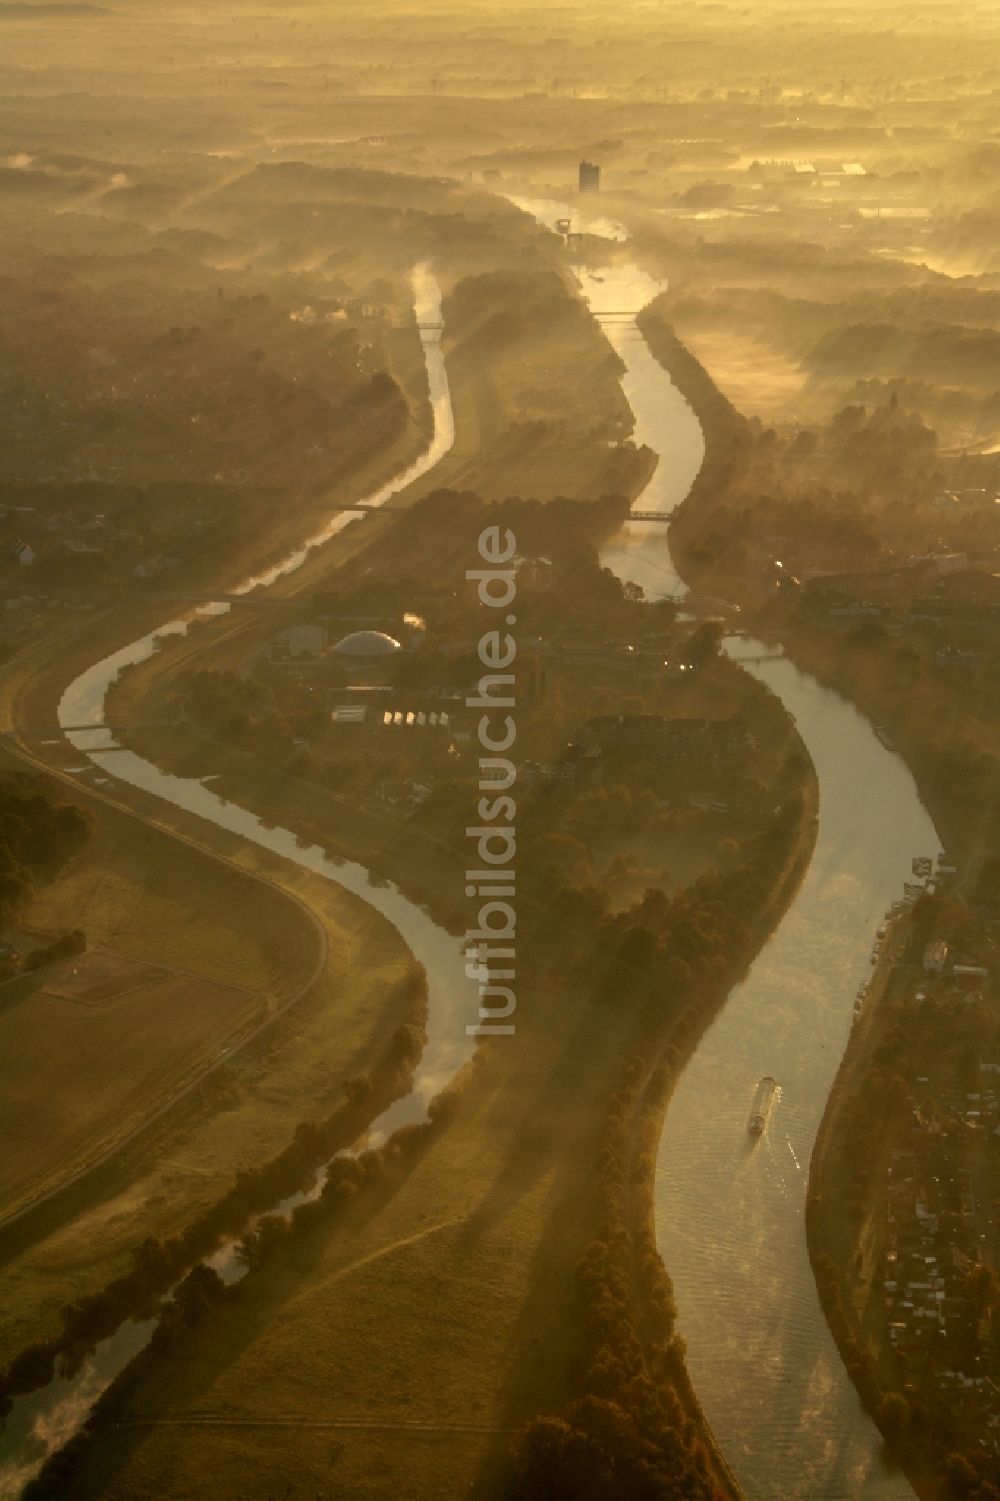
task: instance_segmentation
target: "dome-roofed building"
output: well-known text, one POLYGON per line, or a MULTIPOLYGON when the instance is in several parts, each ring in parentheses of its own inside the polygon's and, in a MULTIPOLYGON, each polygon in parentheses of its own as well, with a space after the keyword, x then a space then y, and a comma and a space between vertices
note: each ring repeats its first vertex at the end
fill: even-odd
POLYGON ((399 641, 385 633, 372 630, 363 630, 349 634, 336 643, 332 649, 333 654, 345 658, 359 660, 369 660, 390 657, 401 651, 402 647, 399 641))

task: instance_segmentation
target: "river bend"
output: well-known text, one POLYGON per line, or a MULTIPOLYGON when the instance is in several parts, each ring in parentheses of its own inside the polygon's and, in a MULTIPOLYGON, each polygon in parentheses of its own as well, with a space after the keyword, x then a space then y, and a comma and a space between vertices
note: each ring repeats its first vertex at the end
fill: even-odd
MULTIPOLYGON (((808 873, 780 925, 700 1043, 670 1101, 658 1151, 655 1199, 656 1239, 673 1284, 692 1383, 720 1447, 749 1501, 904 1501, 914 1493, 902 1473, 885 1470, 880 1434, 863 1410, 833 1341, 818 1299, 806 1245, 804 1219, 809 1163, 820 1121, 849 1035, 856 992, 867 977, 875 933, 910 875, 913 856, 935 854, 940 842, 903 760, 885 748, 855 707, 763 644, 733 637, 725 649, 777 694, 796 723, 816 769, 820 795, 818 837, 808 873), (753 1146, 746 1130, 754 1086, 767 1073, 781 1089, 764 1137, 753 1146)), ((635 418, 634 439, 659 454, 657 466, 636 508, 670 512, 685 498, 701 464, 705 443, 696 416, 649 349, 630 313, 665 288, 621 255, 622 232, 608 233, 585 205, 517 199, 548 230, 559 218, 574 217, 577 227, 619 242, 606 267, 575 267, 582 293, 626 367, 621 384, 635 418)), ((640 583, 649 597, 684 598, 661 523, 628 522, 601 557, 620 578, 640 583)))
MULTIPOLYGON (((401 1126, 426 1120, 427 1105, 471 1054, 473 1044, 464 1027, 478 1017, 478 987, 466 977, 462 940, 448 933, 390 883, 376 882, 362 865, 330 858, 319 845, 305 843, 291 831, 266 824, 260 817, 212 791, 202 781, 174 776, 120 745, 105 725, 107 694, 121 672, 153 656, 162 638, 185 633, 190 619, 176 619, 94 664, 67 687, 58 707, 58 720, 70 742, 105 773, 355 892, 391 922, 428 974, 427 1041, 409 1094, 389 1107, 372 1126, 365 1145, 375 1145, 401 1126)), ((42 1463, 78 1430, 100 1394, 148 1341, 155 1324, 129 1321, 98 1347, 72 1380, 55 1379, 47 1388, 17 1399, 4 1427, 0 1476, 0 1501, 13 1501, 42 1463)), ((413 276, 416 322, 429 327, 422 334, 434 428, 429 445, 407 470, 367 498, 366 505, 378 506, 428 473, 453 447, 455 430, 447 372, 440 342, 441 293, 427 266, 419 266, 413 276)), ((265 587, 301 567, 309 555, 354 519, 350 513, 337 512, 325 527, 272 568, 245 580, 230 592, 238 594, 265 587)), ((227 1281, 242 1275, 230 1242, 212 1260, 227 1281)), ((230 606, 223 601, 195 612, 200 615, 225 613, 230 606)), ((287 1213, 294 1199, 275 1207, 287 1213)))

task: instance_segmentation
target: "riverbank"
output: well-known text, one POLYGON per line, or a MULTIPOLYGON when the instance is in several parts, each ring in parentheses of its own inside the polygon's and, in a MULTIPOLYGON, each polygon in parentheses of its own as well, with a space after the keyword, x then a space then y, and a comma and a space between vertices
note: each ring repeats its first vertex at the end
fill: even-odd
MULTIPOLYGON (((698 1026, 672 1029, 663 1041, 659 1064, 650 1067, 637 1091, 629 1137, 631 1149, 627 1175, 637 1188, 629 1200, 632 1238, 637 1254, 636 1264, 642 1269, 637 1290, 637 1309, 650 1304, 662 1290, 672 1302, 669 1272, 657 1249, 656 1209, 657 1152, 677 1081, 711 1023, 725 1005, 730 991, 744 977, 757 956, 748 955, 740 972, 735 973, 716 1007, 698 1018, 698 1026)), ((815 848, 820 789, 811 762, 809 766, 798 827, 773 888, 754 923, 753 936, 758 952, 769 940, 796 895, 810 863, 815 848)), ((722 1493, 733 1501, 742 1501, 744 1491, 706 1416, 684 1358, 677 1357, 670 1363, 673 1381, 688 1418, 699 1435, 722 1493)), ((642 1340, 644 1325, 640 1321, 637 1333, 642 1340)))
MULTIPOLYGON (((706 438, 706 462, 715 465, 721 460, 723 446, 732 438, 740 435, 746 427, 746 420, 718 388, 708 371, 677 335, 669 318, 670 294, 665 291, 647 305, 638 316, 637 323, 652 353, 667 371, 673 383, 693 410, 706 438)), ((695 509, 702 484, 700 475, 682 505, 695 509)))
POLYGON ((996 1231, 998 1204, 994 1138, 999 1108, 992 1076, 979 1065, 989 1062, 997 1028, 996 995, 981 977, 974 993, 956 976, 934 974, 921 963, 930 942, 978 945, 977 957, 990 955, 993 944, 973 913, 953 901, 926 898, 893 926, 829 1099, 812 1163, 807 1228, 821 1299, 862 1399, 884 1435, 887 1449, 923 1501, 988 1494, 997 1481, 997 1466, 982 1441, 993 1425, 992 1377, 996 1367, 996 1231))
POLYGON ((868 1175, 862 1203, 849 1213, 846 1202, 857 1200, 856 1169, 843 1155, 859 1093, 871 1069, 873 1053, 885 1039, 886 1029, 881 1010, 887 999, 888 970, 881 966, 864 1004, 861 1020, 853 1028, 824 1110, 810 1163, 806 1215, 806 1235, 820 1303, 847 1370, 865 1408, 881 1432, 889 1454, 900 1464, 920 1501, 941 1501, 943 1491, 928 1456, 911 1443, 901 1450, 898 1413, 888 1396, 899 1392, 891 1377, 892 1354, 882 1339, 886 1322, 877 1281, 886 1249, 882 1192, 890 1151, 891 1129, 872 1147, 874 1171, 868 1175), (857 1285, 862 1265, 871 1280, 870 1292, 858 1309, 857 1285))
MULTIPOLYGON (((815 677, 854 702, 863 713, 883 730, 913 775, 923 801, 940 835, 940 848, 947 850, 963 868, 963 877, 989 847, 981 812, 982 802, 976 804, 953 783, 942 761, 940 718, 945 717, 943 701, 929 710, 932 692, 939 689, 936 683, 902 683, 898 666, 888 657, 875 668, 869 655, 885 650, 879 641, 865 648, 869 661, 852 662, 845 639, 802 628, 794 619, 778 625, 778 632, 791 657, 815 677), (905 691, 911 691, 928 710, 906 709, 905 691), (933 722, 936 734, 932 737, 927 731, 933 722)), ((961 712, 958 702, 953 707, 953 725, 961 712)))
MULTIPOLYGON (((671 329, 659 335, 658 347, 662 357, 680 382, 694 405, 706 438, 706 461, 697 482, 680 508, 671 531, 674 538, 673 549, 681 574, 694 573, 694 580, 700 582, 704 573, 703 560, 701 556, 700 517, 700 497, 710 503, 715 497, 715 490, 725 485, 725 471, 729 462, 739 462, 739 451, 745 440, 745 422, 716 391, 709 374, 678 342, 671 329)), ((770 1475, 764 1488, 769 1495, 806 1495, 801 1488, 807 1465, 811 1465, 812 1455, 797 1476, 792 1472, 786 1476, 776 1467, 774 1459, 770 1465, 762 1464, 756 1482, 763 1485, 763 1474, 770 1475)), ((661 1248, 665 1260, 672 1270, 678 1271, 685 1267, 689 1238, 672 1235, 669 1242, 661 1248), (683 1242, 684 1250, 678 1249, 683 1242)), ((790 1070, 768 1057, 763 1072, 777 1072, 783 1083, 791 1087, 790 1070)), ((874 1456, 863 1459, 858 1453, 856 1461, 845 1449, 841 1462, 870 1466, 874 1456)), ((689 1356, 694 1355, 697 1370, 698 1348, 691 1343, 690 1327, 683 1322, 683 1303, 682 1299, 682 1328, 689 1336, 689 1356)), ((686 1103, 680 1107, 680 1121, 674 1121, 673 1130, 686 1138, 686 1130, 682 1127, 683 1115, 688 1107, 686 1103)), ((704 1371, 695 1380, 695 1386, 702 1392, 706 1387, 707 1377, 704 1371)), ((713 1055, 718 1070, 719 1056, 718 1037, 713 1032, 713 1055)), ((693 1074, 685 1082, 685 1094, 690 1097, 695 1078, 693 1074)), ((763 1292, 766 1287, 766 1278, 762 1272, 758 1280, 758 1292, 763 1292)), ((701 1264, 700 1273, 701 1280, 712 1277, 712 1272, 701 1264)), ((671 1142, 671 1119, 668 1113, 665 1142, 671 1142)), ((738 1026, 739 1006, 731 1012, 730 1019, 738 1026)), ((841 1006, 850 1004, 850 991, 845 991, 841 1006)), ((809 1266, 809 1246, 803 1246, 803 1258, 809 1266)), ((669 1182, 672 1176, 668 1162, 664 1169, 664 1176, 669 1182)), ((839 1354, 843 1358, 848 1357, 848 1351, 842 1345, 839 1354)), ((888 1479, 887 1495, 896 1493, 888 1479)), ((746 1036, 742 1046, 752 1044, 752 1036, 746 1036)), ((722 1370, 714 1366, 713 1371, 722 1379, 722 1370)), ((826 1318, 826 1309, 819 1309, 821 1318, 826 1318)), ((815 880, 810 879, 808 887, 815 887, 815 880)), ((915 854, 924 852, 915 848, 909 852, 915 854)), ((821 781, 825 782, 829 772, 824 772, 821 781)), ((809 1269, 809 1277, 815 1282, 814 1273, 809 1269)), ((906 866, 902 865, 899 885, 906 866)), ((702 1077, 705 1069, 699 1069, 698 1078, 702 1077)), ((816 1148, 821 1153, 825 1146, 821 1144, 816 1148)), ((761 1349, 759 1359, 763 1360, 765 1352, 761 1349)), ((822 1483, 817 1477, 814 1482, 815 1486, 822 1483)), ((705 562, 710 563, 710 555, 706 554, 705 562)), ((711 1341, 715 1343, 719 1336, 713 1336, 711 1341)), ((664 1204, 664 1217, 669 1208, 664 1204)), ((824 935, 824 941, 829 941, 829 935, 824 935)), ((689 1312, 689 1318, 694 1319, 694 1313, 689 1312)), ((782 632, 775 632, 780 640, 782 632)), ((745 1382, 752 1378, 745 1374, 745 1382)), ((742 1403, 753 1407, 755 1403, 742 1403)), ((751 975, 751 992, 754 987, 751 975)), ((713 573, 709 566, 709 577, 713 573)), ((772 1360, 773 1353, 766 1360, 772 1360)))

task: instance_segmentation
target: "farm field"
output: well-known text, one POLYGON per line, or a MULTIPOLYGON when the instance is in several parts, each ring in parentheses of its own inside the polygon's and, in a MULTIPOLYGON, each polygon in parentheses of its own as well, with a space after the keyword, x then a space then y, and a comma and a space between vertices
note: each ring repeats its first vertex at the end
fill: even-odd
POLYGON ((459 1113, 428 1151, 392 1167, 343 1217, 290 1245, 161 1368, 129 1394, 126 1420, 83 1481, 80 1496, 193 1496, 282 1495, 282 1476, 297 1473, 300 1494, 323 1493, 367 1501, 390 1494, 418 1498, 468 1494, 471 1479, 495 1482, 518 1426, 537 1404, 563 1389, 572 1340, 574 1269, 594 1228, 590 1159, 601 1134, 600 1102, 621 1064, 629 1024, 593 1002, 540 991, 524 996, 534 1022, 516 1057, 497 1049, 477 1071, 459 1113), (558 1076, 573 1081, 573 1104, 551 1095, 546 1057, 551 1047, 559 1058, 558 1076), (600 1027, 605 1046, 596 1053, 587 1048, 588 1029, 600 1027), (439 1308, 432 1328, 423 1321, 428 1302, 439 1308), (280 1421, 296 1414, 309 1416, 305 1425, 280 1421), (570 1149, 560 1162, 554 1144, 570 1149))
POLYGON ((8 1217, 127 1134, 167 1100, 230 1037, 250 1022, 264 1003, 260 994, 197 976, 128 961, 100 952, 85 954, 9 984, 0 993, 0 1051, 5 1079, 0 1110, 0 1137, 5 1145, 0 1161, 0 1220, 8 1217))
POLYGON ((254 1011, 294 997, 317 970, 320 930, 326 934, 326 958, 309 992, 250 1045, 241 1049, 98 1168, 0 1231, 0 1364, 29 1342, 54 1333, 62 1305, 99 1289, 127 1267, 130 1249, 147 1235, 173 1235, 230 1186, 236 1173, 282 1150, 300 1122, 329 1114, 343 1100, 343 1085, 385 1047, 404 1010, 398 987, 411 965, 410 953, 386 922, 353 895, 272 860, 253 866, 268 885, 131 816, 86 797, 97 822, 87 847, 50 885, 40 886, 21 925, 25 938, 38 944, 76 927, 86 931, 90 953, 0 990, 0 1076, 5 1109, 0 1128, 3 1214, 59 1182, 148 1117, 188 1074, 202 1073, 254 1011))

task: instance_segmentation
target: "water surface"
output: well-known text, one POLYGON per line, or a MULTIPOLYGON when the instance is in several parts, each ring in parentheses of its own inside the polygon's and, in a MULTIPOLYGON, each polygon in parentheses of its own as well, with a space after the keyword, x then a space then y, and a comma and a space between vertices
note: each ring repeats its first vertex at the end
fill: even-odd
MULTIPOLYGON (((668 286, 626 259, 617 259, 599 267, 575 265, 574 270, 583 298, 625 366, 620 384, 634 418, 632 437, 637 446, 648 448, 657 458, 652 475, 633 503, 633 509, 669 516, 688 494, 704 460, 704 437, 697 418, 661 364, 654 357, 637 325, 637 314, 668 286)), ((619 532, 602 547, 600 561, 622 579, 639 584, 649 598, 682 598, 688 591, 674 568, 665 522, 626 521, 619 532)), ((585 227, 589 233, 624 242, 626 231, 584 204, 549 199, 517 198, 510 200, 554 233, 557 219, 570 217, 575 227, 585 227)))
MULTIPOLYGON (((935 854, 940 842, 903 761, 880 744, 870 725, 851 705, 782 658, 747 664, 781 699, 795 719, 817 770, 821 800, 817 846, 802 887, 775 933, 700 1044, 671 1101, 660 1145, 656 1185, 656 1223, 659 1246, 673 1282, 689 1371, 708 1420, 749 1501, 902 1501, 913 1494, 905 1478, 884 1468, 880 1436, 861 1406, 821 1311, 806 1247, 804 1220, 808 1167, 817 1131, 849 1035, 855 992, 868 975, 875 932, 910 874, 913 856, 935 854), (747 1118, 755 1085, 769 1073, 781 1087, 764 1136, 755 1146, 747 1136, 747 1118)), ((736 659, 758 656, 759 644, 734 639, 728 648, 736 659)))

